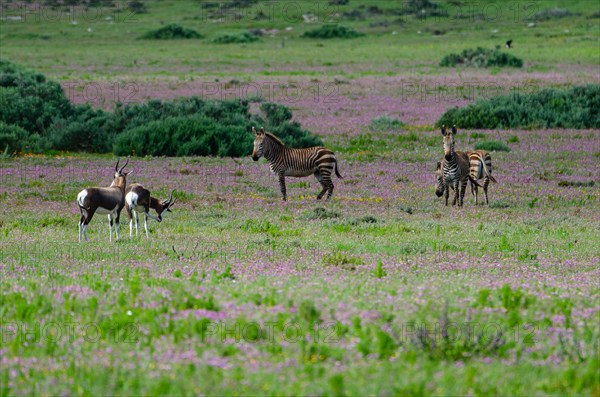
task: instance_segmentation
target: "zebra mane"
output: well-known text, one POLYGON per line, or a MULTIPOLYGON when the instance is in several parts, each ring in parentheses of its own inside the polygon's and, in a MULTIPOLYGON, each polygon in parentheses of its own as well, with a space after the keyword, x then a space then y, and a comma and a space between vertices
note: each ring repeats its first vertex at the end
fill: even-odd
POLYGON ((271 133, 267 132, 264 134, 273 140, 278 144, 282 146, 285 146, 285 144, 278 138, 271 133))

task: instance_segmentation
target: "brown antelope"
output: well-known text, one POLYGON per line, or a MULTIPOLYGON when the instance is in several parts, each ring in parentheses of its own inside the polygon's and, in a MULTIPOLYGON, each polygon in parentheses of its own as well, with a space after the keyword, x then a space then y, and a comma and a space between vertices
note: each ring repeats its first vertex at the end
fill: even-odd
POLYGON ((148 217, 162 223, 162 216, 164 212, 171 212, 170 207, 174 204, 176 200, 173 200, 174 189, 171 193, 169 199, 161 202, 150 195, 150 191, 146 189, 140 184, 133 184, 127 187, 125 196, 126 208, 130 221, 130 238, 132 235, 132 228, 134 217, 135 219, 135 223, 136 237, 138 234, 138 213, 144 213, 144 225, 147 239, 149 235, 147 224, 148 217), (158 216, 155 216, 150 213, 151 208, 155 210, 158 216))
POLYGON ((119 164, 120 160, 118 160, 115 168, 114 178, 109 188, 97 187, 92 187, 82 190, 77 197, 77 201, 81 214, 79 225, 79 240, 81 243, 82 234, 87 242, 87 226, 96 212, 104 215, 108 215, 109 225, 109 241, 112 241, 112 234, 113 224, 117 223, 114 227, 117 241, 119 237, 119 227, 120 213, 125 204, 125 199, 126 177, 134 171, 123 172, 123 169, 128 165, 129 157, 125 164, 119 169, 119 164))

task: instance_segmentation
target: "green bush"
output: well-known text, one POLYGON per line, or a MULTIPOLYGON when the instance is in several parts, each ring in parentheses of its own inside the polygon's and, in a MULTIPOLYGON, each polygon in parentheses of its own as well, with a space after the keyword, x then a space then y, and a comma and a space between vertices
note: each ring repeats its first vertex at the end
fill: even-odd
POLYGON ((302 37, 311 38, 325 39, 340 38, 352 38, 364 36, 364 33, 358 32, 352 28, 341 25, 327 24, 329 25, 324 25, 319 28, 305 32, 302 37))
POLYGON ((244 124, 240 124, 234 117, 223 120, 218 120, 202 115, 194 116, 172 117, 154 121, 132 129, 116 137, 114 153, 118 155, 135 155, 139 156, 152 155, 182 156, 201 155, 234 156, 238 157, 248 154, 251 149, 253 138, 244 124))
POLYGON ((144 34, 141 38, 144 39, 195 39, 202 38, 202 35, 195 31, 190 29, 188 29, 176 24, 171 24, 159 29, 150 31, 144 34))
POLYGON ((577 129, 600 128, 600 84, 590 84, 583 86, 577 86, 567 89, 547 88, 535 93, 525 94, 516 92, 510 94, 497 96, 486 100, 481 100, 461 108, 455 107, 445 112, 437 122, 436 126, 457 124, 464 128, 484 129, 521 128, 573 128, 577 129))
POLYGON ((440 66, 445 67, 454 67, 459 65, 475 67, 492 67, 496 66, 501 67, 517 67, 519 68, 523 66, 523 61, 520 59, 510 54, 494 49, 485 49, 481 47, 474 49, 465 49, 460 54, 452 53, 444 57, 440 62, 440 66))
POLYGON ((169 101, 151 100, 142 104, 118 104, 112 113, 86 105, 71 105, 58 83, 46 80, 43 75, 28 71, 8 62, 0 61, 0 146, 10 152, 41 152, 45 150, 60 150, 98 152, 108 152, 112 150, 118 154, 183 156, 190 155, 241 156, 251 153, 253 137, 250 128, 263 126, 278 136, 287 144, 294 147, 305 147, 323 144, 319 138, 302 129, 299 123, 292 121, 292 112, 284 106, 265 102, 261 107, 266 119, 250 114, 247 101, 233 100, 203 100, 197 97, 192 97, 169 101))
POLYGON ((489 140, 485 141, 482 141, 475 144, 474 148, 475 150, 498 151, 502 151, 509 152, 510 148, 505 144, 499 141, 493 140, 489 140))
POLYGON ((254 42, 260 40, 257 36, 249 32, 244 32, 237 34, 227 34, 216 37, 212 42, 219 44, 242 43, 249 43, 254 42))
POLYGON ((7 124, 0 120, 0 148, 10 153, 19 152, 40 152, 43 148, 43 142, 39 134, 30 135, 25 129, 13 124, 7 124))
POLYGON ((371 120, 370 129, 374 131, 393 131, 400 130, 407 125, 399 119, 393 118, 386 116, 381 116, 371 120))

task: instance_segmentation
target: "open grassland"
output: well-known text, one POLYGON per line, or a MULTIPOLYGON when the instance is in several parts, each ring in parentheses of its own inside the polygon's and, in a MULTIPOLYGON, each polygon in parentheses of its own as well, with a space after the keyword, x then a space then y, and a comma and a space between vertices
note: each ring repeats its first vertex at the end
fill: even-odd
MULTIPOLYGON (((314 178, 288 179, 289 202, 281 203, 278 183, 263 160, 255 164, 250 158, 132 158, 129 167, 136 170, 128 182, 141 182, 162 199, 174 188, 177 202, 161 224, 150 220, 150 238, 129 236, 127 214, 121 213, 121 240, 109 244, 107 218, 96 214, 88 230, 90 243, 77 244, 77 193, 87 186, 109 186, 115 161, 113 156, 65 153, 0 159, 0 332, 0 384, 3 395, 474 395, 600 395, 600 251, 600 132, 596 130, 465 130, 458 124, 457 150, 467 150, 484 141, 500 141, 511 150, 491 153, 497 184, 490 185, 490 206, 475 206, 469 191, 463 208, 447 207, 434 194, 434 164, 443 157, 442 136, 432 126, 446 109, 512 90, 533 91, 541 87, 599 83, 599 56, 598 6, 586 1, 538 1, 536 11, 560 6, 580 15, 532 23, 530 8, 515 18, 507 5, 501 7, 503 18, 407 18, 400 24, 395 16, 375 16, 363 21, 343 20, 343 13, 362 5, 392 8, 390 1, 356 2, 330 10, 312 11, 318 2, 298 1, 303 13, 325 14, 368 35, 350 40, 312 40, 299 37, 313 25, 275 13, 271 20, 208 21, 198 1, 149 1, 147 14, 133 15, 131 20, 96 20, 88 24, 76 14, 52 20, 25 13, 24 20, 0 20, 0 55, 60 80, 73 101, 111 109, 115 101, 199 95, 208 98, 261 96, 293 108, 295 118, 336 152, 344 179, 334 179, 335 191, 329 204, 314 201, 320 187, 314 178), (501 45, 511 37, 514 41, 513 53, 526 61, 518 70, 439 68, 442 56, 471 47, 501 45), (155 42, 136 38, 162 24, 177 22, 204 35, 204 39, 155 42), (251 28, 280 29, 255 43, 220 45, 210 42, 217 35, 251 28), (376 20, 388 20, 389 26, 369 27, 376 20)), ((472 11, 493 13, 484 1, 472 11)))
MULTIPOLYGON (((281 204, 276 181, 265 164, 254 164, 250 159, 224 160, 193 158, 131 160, 139 181, 164 198, 175 187, 178 204, 162 223, 150 222, 151 238, 128 236, 127 223, 122 220, 121 240, 109 245, 106 217, 97 215, 89 228, 90 244, 76 243, 78 211, 73 199, 83 186, 109 183, 113 159, 84 157, 28 158, 2 163, 2 251, 3 385, 13 393, 63 394, 336 394, 589 394, 598 393, 598 250, 600 230, 598 179, 598 135, 596 131, 518 132, 520 142, 510 144, 512 152, 495 154, 497 184, 490 187, 491 207, 476 206, 468 195, 464 209, 446 208, 434 197, 431 165, 439 154, 422 142, 442 140, 437 134, 425 133, 411 143, 425 152, 426 161, 341 161, 343 181, 337 180, 332 204, 316 205, 317 181, 303 179, 289 182, 290 203, 281 204)), ((394 146, 405 134, 374 136, 394 146)), ((471 138, 463 137, 458 143, 464 147, 471 138)))
MULTIPOLYGON (((75 8, 70 11, 5 5, 4 15, 22 19, 1 21, 2 56, 21 64, 34 65, 40 72, 63 79, 97 80, 101 78, 135 80, 174 78, 182 79, 231 76, 254 77, 264 75, 351 76, 398 74, 408 69, 427 74, 438 74, 438 62, 448 52, 459 52, 466 47, 479 46, 492 48, 512 38, 514 42, 513 54, 526 60, 526 68, 533 70, 561 70, 563 65, 588 65, 600 63, 600 56, 597 50, 600 31, 596 5, 589 1, 473 2, 460 6, 445 4, 447 15, 422 19, 388 14, 406 9, 409 2, 368 1, 354 2, 341 6, 330 6, 327 1, 301 1, 261 2, 250 8, 223 9, 217 16, 200 1, 163 0, 149 2, 147 14, 134 14, 126 10, 118 13, 112 8, 75 8), (348 40, 326 40, 302 38, 302 33, 329 21, 353 27, 368 35, 348 40), (139 40, 143 33, 174 22, 197 31, 205 38, 188 40, 139 40), (211 41, 221 34, 241 32, 255 28, 269 29, 257 43, 222 45, 211 41), (532 20, 535 14, 553 7, 567 8, 576 15, 566 18, 537 21, 532 20), (380 8, 382 14, 368 14, 360 5, 380 8), (361 12, 365 20, 356 20, 344 15, 355 11, 361 12), (314 23, 304 23, 304 15, 314 16, 314 23), (265 15, 264 19, 255 18, 260 11, 265 15)), ((123 9, 126 4, 115 2, 123 9)))

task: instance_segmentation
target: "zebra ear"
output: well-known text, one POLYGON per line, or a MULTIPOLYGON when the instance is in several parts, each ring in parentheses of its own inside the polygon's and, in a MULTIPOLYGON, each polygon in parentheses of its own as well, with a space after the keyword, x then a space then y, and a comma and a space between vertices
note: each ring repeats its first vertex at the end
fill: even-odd
POLYGON ((439 170, 441 167, 441 162, 439 161, 438 160, 436 170, 439 170))
POLYGON ((261 134, 265 134, 264 126, 263 128, 262 126, 260 130, 261 134))
POLYGON ((455 124, 452 128, 452 133, 454 136, 457 132, 457 129, 455 124))
POLYGON ((445 125, 442 125, 441 129, 441 133, 442 135, 446 135, 446 129, 445 125))
POLYGON ((252 126, 252 134, 253 132, 256 136, 256 131, 254 126, 252 126))

